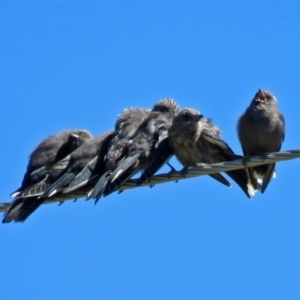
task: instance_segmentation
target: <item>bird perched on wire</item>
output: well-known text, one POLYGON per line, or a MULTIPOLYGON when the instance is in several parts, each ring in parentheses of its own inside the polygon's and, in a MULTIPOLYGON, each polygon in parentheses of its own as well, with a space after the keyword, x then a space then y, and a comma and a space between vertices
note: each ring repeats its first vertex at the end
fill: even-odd
MULTIPOLYGON (((253 156, 264 155, 269 152, 279 152, 285 137, 285 120, 283 114, 278 110, 276 97, 271 92, 264 90, 258 90, 246 111, 239 119, 237 128, 238 130, 238 136, 245 156, 253 156)), ((249 176, 254 187, 264 193, 273 176, 275 175, 275 163, 248 168, 249 176)))
MULTIPOLYGON (((5 212, 2 223, 6 223, 13 220, 22 222, 29 216, 28 211, 31 211, 31 207, 36 205, 38 196, 42 194, 45 188, 46 184, 45 182, 49 175, 51 167, 64 159, 85 142, 93 138, 91 133, 85 130, 72 130, 64 131, 49 137, 41 142, 30 155, 26 173, 25 173, 22 185, 19 189, 12 194, 15 198, 8 210, 5 212)), ((56 176, 58 176, 59 172, 55 172, 56 176)))
MULTIPOLYGON (((58 192, 66 188, 67 188, 67 192, 74 189, 74 185, 72 185, 72 189, 66 187, 75 179, 76 185, 79 187, 83 185, 82 181, 85 183, 91 179, 92 179, 94 174, 100 174, 104 172, 105 166, 104 158, 107 152, 109 143, 113 136, 113 131, 109 131, 85 143, 78 148, 71 154, 69 160, 65 163, 57 165, 59 169, 63 169, 62 175, 52 184, 48 187, 40 198, 43 199, 49 198, 58 192), (97 155, 97 163, 93 163, 92 168, 89 164, 97 155), (86 172, 84 177, 81 172, 87 167, 88 173, 86 172), (80 179, 75 177, 80 174, 80 179)), ((53 167, 55 171, 55 164, 53 167)), ((51 172, 50 175, 51 178, 51 172)))
POLYGON ((134 108, 130 108, 125 110, 122 114, 120 114, 116 122, 114 135, 109 144, 107 153, 105 159, 105 172, 100 178, 88 195, 87 199, 95 198, 97 202, 100 198, 112 173, 115 170, 120 160, 124 157, 126 149, 127 144, 130 139, 134 134, 136 130, 143 120, 149 115, 150 111, 149 109, 134 108))
POLYGON ((161 141, 163 141, 168 134, 168 130, 172 123, 174 116, 179 112, 180 108, 173 99, 161 99, 157 104, 155 104, 151 112, 138 127, 135 133, 127 143, 125 159, 122 161, 111 175, 103 193, 106 196, 115 191, 125 182, 141 170, 145 170, 150 164, 161 141))
POLYGON ((39 144, 30 155, 28 164, 27 169, 22 182, 21 187, 11 194, 12 198, 17 196, 21 197, 23 192, 28 188, 44 179, 47 174, 47 168, 59 161, 67 156, 76 149, 82 144, 89 139, 93 138, 92 134, 86 130, 79 129, 77 130, 67 130, 48 137, 39 144))
POLYGON ((69 192, 81 187, 85 184, 88 184, 93 178, 94 174, 98 174, 104 171, 104 157, 106 153, 108 144, 113 135, 112 130, 84 143, 69 155, 55 164, 48 168, 48 173, 47 178, 31 188, 27 189, 26 197, 19 197, 13 202, 11 206, 5 214, 2 222, 5 223, 13 220, 16 222, 23 222, 42 204, 48 199, 58 194, 59 198, 63 198, 64 190, 65 188, 69 192), (96 157, 99 158, 90 165, 91 160, 96 157), (74 180, 75 182, 69 189, 69 186, 74 180), (77 178, 78 174, 81 177, 77 178), (81 172, 85 169, 84 173, 81 172))
MULTIPOLYGON (((186 109, 182 109, 178 115, 174 119, 172 125, 169 130, 169 142, 177 158, 182 164, 184 166, 183 173, 190 167, 197 167, 204 163, 205 164, 211 164, 226 161, 230 161, 241 158, 241 156, 235 154, 225 141, 221 140, 221 132, 219 128, 213 124, 211 120, 205 118, 195 109, 188 108, 186 109)), ((247 173, 244 169, 226 172, 226 174, 234 180, 241 188, 250 199, 254 195, 255 191, 248 177, 247 173)), ((219 181, 226 184, 226 180, 230 186, 229 182, 219 173, 215 174, 211 174, 210 176, 219 181)))

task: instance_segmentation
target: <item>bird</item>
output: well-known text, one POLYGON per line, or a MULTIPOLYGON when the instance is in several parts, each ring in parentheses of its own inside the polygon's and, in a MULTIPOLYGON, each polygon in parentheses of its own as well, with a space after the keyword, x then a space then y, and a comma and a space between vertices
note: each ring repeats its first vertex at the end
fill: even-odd
MULTIPOLYGON (((109 131, 83 144, 72 153, 67 163, 63 164, 63 172, 61 176, 53 183, 47 188, 41 197, 41 199, 45 199, 50 197, 59 191, 63 190, 68 185, 75 179, 77 175, 81 173, 97 155, 98 160, 97 163, 93 163, 93 170, 89 169, 91 173, 87 174, 87 178, 82 178, 87 182, 97 168, 97 172, 100 173, 104 171, 104 158, 107 152, 108 145, 113 136, 113 131, 109 131)), ((62 168, 59 165, 58 168, 62 168)), ((53 168, 55 171, 55 166, 53 168)), ((72 190, 74 189, 72 186, 72 190)), ((51 172, 50 175, 51 178, 51 172)))
POLYGON ((59 161, 67 156, 82 144, 93 137, 89 131, 81 129, 77 129, 73 130, 66 130, 50 136, 39 143, 30 155, 29 160, 25 174, 20 188, 19 188, 11 194, 12 197, 21 196, 24 191, 28 188, 39 182, 45 178, 47 174, 47 168, 59 161))
POLYGON ((126 148, 126 154, 124 160, 122 161, 111 175, 103 193, 104 197, 117 190, 122 184, 132 177, 138 172, 147 168, 151 162, 160 143, 166 138, 168 130, 172 123, 173 117, 179 112, 180 108, 174 100, 169 98, 164 98, 154 105, 151 112, 138 127, 135 133, 128 142, 126 148))
MULTIPOLYGON (((169 129, 168 135, 170 144, 177 158, 184 167, 182 173, 184 174, 189 167, 198 167, 204 164, 212 164, 225 161, 230 161, 241 158, 241 155, 236 155, 226 142, 221 139, 221 130, 215 125, 214 125, 211 119, 206 119, 198 110, 191 108, 185 108, 180 111, 178 115, 174 117, 172 125, 169 129)), ((255 191, 250 181, 246 170, 243 169, 239 170, 224 172, 235 181, 249 198, 255 195, 255 191)), ((221 182, 225 179, 220 173, 212 174, 210 176, 221 182)))
POLYGON ((104 174, 103 174, 89 193, 87 199, 96 199, 96 203, 101 197, 104 189, 105 188, 111 174, 116 168, 118 164, 123 158, 125 154, 127 144, 130 139, 134 134, 136 130, 142 121, 149 115, 150 111, 149 109, 137 108, 127 108, 119 115, 115 124, 115 128, 114 135, 109 144, 107 152, 105 159, 105 170, 104 174))
MULTIPOLYGON (((80 185, 77 181, 77 188, 79 188, 86 184, 92 179, 94 174, 100 172, 104 169, 103 162, 107 149, 108 143, 114 132, 110 131, 95 138, 88 140, 66 157, 55 164, 48 168, 48 174, 46 179, 28 189, 26 194, 21 197, 17 197, 5 214, 2 222, 5 223, 13 220, 16 222, 23 222, 42 204, 48 199, 57 194, 61 197, 64 192, 64 188, 74 180, 79 173, 89 164, 91 160, 98 156, 98 160, 88 172, 85 172, 85 179, 82 175, 80 178, 84 183, 80 182, 80 185)), ((74 185, 70 191, 75 190, 74 185)))
MULTIPOLYGON (((263 156, 269 152, 279 152, 285 137, 285 120, 283 114, 277 109, 277 100, 274 94, 269 91, 259 89, 255 95, 245 113, 239 118, 237 128, 239 140, 245 157, 254 156, 263 156)), ((275 163, 253 167, 247 168, 252 183, 254 187, 264 193, 273 176, 275 176, 275 163)))

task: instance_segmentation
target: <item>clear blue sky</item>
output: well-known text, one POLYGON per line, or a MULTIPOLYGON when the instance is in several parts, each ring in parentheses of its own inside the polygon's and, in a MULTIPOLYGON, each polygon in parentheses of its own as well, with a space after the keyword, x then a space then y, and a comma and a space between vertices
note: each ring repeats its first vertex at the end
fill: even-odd
MULTIPOLYGON (((276 95, 287 124, 284 151, 300 147, 299 129, 300 27, 300 1, 82 1, 11 1, 0 3, 0 32, 1 166, 1 201, 8 201, 10 193, 19 187, 27 164, 27 157, 36 144, 48 135, 65 129, 86 128, 96 135, 113 128, 116 117, 124 108, 132 106, 151 107, 160 98, 173 97, 181 107, 195 107, 222 128, 224 138, 236 152, 241 153, 236 133, 236 121, 247 106, 258 88, 268 89, 276 95)), ((300 202, 298 188, 300 159, 277 164, 277 174, 264 195, 258 194, 251 202, 235 184, 229 189, 206 177, 157 186, 152 189, 144 188, 127 191, 120 195, 114 194, 100 201, 97 206, 82 199, 76 203, 68 202, 59 207, 55 204, 43 206, 23 224, 0 225, 1 245, 0 249, 1 265, 0 282, 2 299, 241 299, 300 299, 300 202)))

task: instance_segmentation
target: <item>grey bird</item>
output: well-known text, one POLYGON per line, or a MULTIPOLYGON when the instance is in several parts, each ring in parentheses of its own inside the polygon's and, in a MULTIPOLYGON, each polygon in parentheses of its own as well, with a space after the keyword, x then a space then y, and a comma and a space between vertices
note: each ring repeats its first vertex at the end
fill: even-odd
POLYGON ((172 123, 173 117, 179 112, 180 108, 173 99, 162 99, 154 106, 151 112, 145 120, 140 125, 133 136, 127 144, 127 152, 125 158, 111 175, 103 193, 106 196, 115 191, 125 182, 138 172, 147 168, 151 162, 160 143, 166 138, 168 130, 172 123))
MULTIPOLYGON (((221 140, 221 132, 219 128, 213 124, 211 120, 204 118, 197 110, 188 108, 180 111, 180 113, 174 118, 173 123, 169 130, 169 139, 171 147, 172 147, 177 158, 184 167, 183 172, 185 172, 188 167, 197 167, 204 163, 205 164, 211 164, 226 161, 230 161, 241 158, 241 156, 235 154, 225 141, 221 140)), ((255 192, 245 169, 239 170, 226 172, 226 174, 234 180, 241 188, 250 199, 255 192)), ((216 180, 221 181, 219 176, 224 177, 220 174, 212 174, 211 176, 216 180)))
POLYGON ((79 129, 77 130, 67 130, 48 137, 39 144, 30 155, 28 164, 27 169, 22 182, 21 187, 11 194, 12 197, 20 196, 24 190, 39 182, 45 178, 47 174, 47 168, 59 161, 68 155, 82 144, 93 137, 91 133, 85 130, 79 129))
POLYGON ((100 178, 88 195, 87 199, 95 198, 97 202, 100 199, 112 172, 117 168, 118 164, 123 158, 125 154, 127 144, 130 139, 134 134, 136 130, 140 124, 149 114, 150 110, 146 109, 136 108, 129 108, 119 115, 115 125, 115 131, 114 135, 109 144, 107 153, 105 159, 105 172, 100 178))
MULTIPOLYGON (((238 124, 238 136, 245 156, 262 156, 270 152, 279 152, 285 137, 285 120, 283 114, 278 110, 276 97, 271 92, 264 90, 258 90, 246 111, 239 119, 238 124)), ((248 168, 250 178, 253 185, 256 189, 260 189, 261 193, 264 193, 273 176, 275 176, 275 163, 271 164, 248 168)))
POLYGON ((93 173, 100 174, 104 172, 105 166, 104 158, 107 152, 109 143, 113 136, 113 131, 109 131, 97 137, 92 140, 88 141, 82 145, 71 154, 68 162, 64 168, 63 174, 45 191, 41 197, 41 199, 45 199, 50 197, 54 195, 58 192, 62 190, 66 187, 75 179, 77 175, 81 173, 90 162, 95 159, 96 155, 98 158, 97 163, 92 163, 93 169, 87 174, 87 178, 83 178, 84 181, 87 181, 91 178, 93 178, 93 173))
POLYGON ((95 174, 101 174, 104 170, 104 157, 106 153, 108 144, 113 135, 113 132, 108 132, 84 143, 69 155, 55 164, 48 168, 48 174, 46 180, 42 181, 26 190, 26 196, 23 192, 23 197, 17 197, 9 209, 5 214, 2 222, 5 223, 13 220, 16 222, 23 222, 47 199, 52 197, 57 194, 61 196, 61 194, 66 193, 65 188, 75 179, 76 188, 73 186, 68 192, 87 184, 93 179, 95 174), (82 173, 80 178, 75 178, 87 165, 88 167, 85 173, 82 173), (99 158, 91 166, 90 161, 96 157, 99 158))

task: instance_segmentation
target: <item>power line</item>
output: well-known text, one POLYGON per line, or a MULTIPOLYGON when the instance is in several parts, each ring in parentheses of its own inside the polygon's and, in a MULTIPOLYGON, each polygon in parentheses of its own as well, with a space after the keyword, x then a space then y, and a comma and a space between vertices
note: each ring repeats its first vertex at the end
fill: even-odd
MULTIPOLYGON (((152 186, 159 184, 170 182, 176 182, 180 180, 192 178, 221 172, 225 172, 245 168, 245 166, 250 167, 272 163, 275 163, 288 160, 295 159, 300 157, 300 149, 286 151, 269 153, 263 156, 255 156, 247 158, 230 161, 222 162, 214 164, 204 164, 200 167, 188 169, 184 176, 181 171, 166 173, 161 174, 153 176, 149 181, 145 182, 139 186, 136 185, 137 179, 130 180, 121 186, 119 190, 124 190, 146 186, 152 186)), ((91 188, 87 188, 86 190, 82 189, 80 191, 76 191, 66 194, 60 194, 60 195, 50 199, 48 199, 43 203, 46 204, 65 201, 77 199, 86 197, 91 188)), ((11 203, 12 202, 5 202, 0 204, 0 212, 3 212, 7 210, 11 203)))

